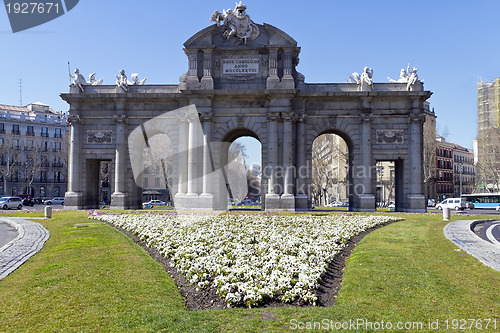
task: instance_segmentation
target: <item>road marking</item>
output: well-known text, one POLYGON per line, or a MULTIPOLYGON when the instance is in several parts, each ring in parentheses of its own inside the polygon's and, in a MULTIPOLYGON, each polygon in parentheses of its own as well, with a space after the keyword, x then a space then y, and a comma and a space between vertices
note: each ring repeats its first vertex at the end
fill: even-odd
POLYGON ((499 224, 492 224, 486 231, 486 237, 495 245, 499 247, 500 247, 500 242, 493 236, 492 231, 495 227, 499 226, 499 224))

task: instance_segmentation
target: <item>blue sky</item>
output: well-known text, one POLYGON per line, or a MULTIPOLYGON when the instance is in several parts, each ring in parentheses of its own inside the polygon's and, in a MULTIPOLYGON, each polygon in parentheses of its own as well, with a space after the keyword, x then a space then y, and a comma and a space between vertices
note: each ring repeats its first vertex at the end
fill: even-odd
MULTIPOLYGON (((245 2, 248 13, 256 24, 269 23, 283 30, 296 40, 302 49, 298 69, 309 83, 330 82, 343 82, 349 73, 361 71, 366 65, 374 69, 374 82, 387 82, 387 76, 397 79, 400 69, 408 65, 419 67, 419 77, 424 80, 425 89, 433 92, 430 102, 437 115, 438 131, 449 131, 448 140, 470 148, 476 134, 477 118, 476 81, 482 78, 490 81, 500 75, 500 45, 498 41, 500 1, 427 1, 361 1, 330 0, 318 1, 250 1, 245 2)), ((76 66, 87 78, 89 73, 96 72, 96 79, 104 78, 104 84, 114 84, 116 74, 123 68, 128 73, 138 73, 151 84, 174 84, 187 69, 187 58, 182 50, 184 42, 197 32, 211 24, 209 17, 215 9, 234 8, 234 0, 215 1, 105 0, 81 0, 73 10, 50 22, 23 32, 12 34, 5 10, 0 9, 0 24, 2 89, 0 89, 0 104, 19 105, 19 78, 22 82, 23 105, 40 100, 58 111, 68 111, 68 106, 58 95, 69 90, 68 60, 72 71, 76 66)), ((246 147, 253 160, 257 147, 246 147)))

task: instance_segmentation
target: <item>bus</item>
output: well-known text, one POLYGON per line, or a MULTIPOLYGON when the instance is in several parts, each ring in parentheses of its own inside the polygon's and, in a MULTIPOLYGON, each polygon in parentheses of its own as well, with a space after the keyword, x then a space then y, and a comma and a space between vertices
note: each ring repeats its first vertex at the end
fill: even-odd
POLYGON ((496 209, 500 204, 500 193, 476 193, 474 194, 467 194, 460 196, 467 201, 465 202, 470 202, 474 204, 474 208, 492 209, 496 209))

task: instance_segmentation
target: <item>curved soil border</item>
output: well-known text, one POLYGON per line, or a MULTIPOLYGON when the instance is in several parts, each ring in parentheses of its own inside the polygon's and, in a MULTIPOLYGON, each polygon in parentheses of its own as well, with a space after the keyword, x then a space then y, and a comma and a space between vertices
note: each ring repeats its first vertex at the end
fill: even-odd
MULTIPOLYGON (((174 280, 182 295, 189 310, 200 310, 223 309, 228 307, 224 299, 217 295, 215 288, 211 287, 199 290, 187 280, 183 274, 178 271, 175 267, 171 267, 169 258, 164 257, 157 249, 149 247, 135 235, 127 230, 109 223, 104 222, 126 235, 137 244, 143 248, 153 259, 160 263, 174 280)), ((343 273, 346 261, 355 247, 366 235, 375 230, 392 223, 401 221, 392 221, 366 230, 352 237, 343 249, 335 255, 327 270, 322 277, 322 281, 320 285, 314 292, 318 298, 317 306, 328 307, 334 305, 343 279, 343 273)), ((311 306, 298 301, 288 304, 281 303, 278 299, 264 304, 259 307, 278 307, 301 306, 311 306)))

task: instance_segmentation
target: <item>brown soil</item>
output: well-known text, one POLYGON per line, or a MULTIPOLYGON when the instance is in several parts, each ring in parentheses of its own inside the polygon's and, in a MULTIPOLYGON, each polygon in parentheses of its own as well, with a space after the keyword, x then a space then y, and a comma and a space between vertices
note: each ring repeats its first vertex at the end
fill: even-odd
MULTIPOLYGON (((182 295, 186 303, 187 308, 191 310, 199 310, 220 309, 227 308, 227 305, 223 298, 217 295, 215 288, 211 287, 199 290, 186 279, 184 275, 175 268, 170 266, 170 259, 165 257, 156 249, 147 247, 145 243, 129 231, 119 227, 109 224, 111 226, 122 232, 143 248, 155 260, 161 264, 174 280, 182 295)), ((377 226, 355 235, 340 252, 335 255, 327 270, 322 277, 322 281, 320 285, 314 292, 318 298, 317 306, 328 307, 334 305, 342 282, 345 263, 358 242, 362 240, 364 236, 374 230, 394 222, 389 223, 377 226)), ((302 302, 297 301, 290 304, 284 304, 277 298, 260 306, 263 307, 310 306, 302 302)))

